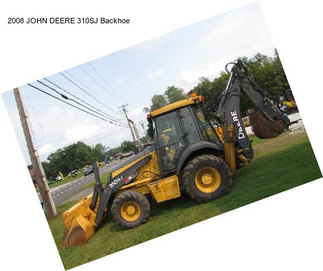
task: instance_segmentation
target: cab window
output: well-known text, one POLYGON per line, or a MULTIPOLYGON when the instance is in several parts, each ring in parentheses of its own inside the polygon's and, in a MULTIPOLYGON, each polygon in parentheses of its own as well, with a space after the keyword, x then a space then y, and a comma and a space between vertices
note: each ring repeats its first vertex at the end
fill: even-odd
POLYGON ((177 112, 171 112, 171 113, 157 117, 156 120, 156 127, 159 145, 161 147, 174 144, 180 141, 182 136, 178 119, 176 113, 177 112))
POLYGON ((206 119, 205 115, 202 110, 201 107, 195 107, 195 111, 198 123, 201 130, 203 139, 207 141, 210 141, 216 143, 217 141, 217 137, 214 131, 213 127, 211 127, 210 122, 206 119))

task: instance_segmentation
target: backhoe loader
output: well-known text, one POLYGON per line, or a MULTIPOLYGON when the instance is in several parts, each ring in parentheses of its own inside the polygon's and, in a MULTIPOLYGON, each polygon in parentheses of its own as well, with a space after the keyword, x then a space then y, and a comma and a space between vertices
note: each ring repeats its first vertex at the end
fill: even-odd
POLYGON ((238 168, 248 165, 253 157, 253 149, 240 116, 240 100, 243 93, 249 97, 255 106, 250 112, 250 121, 254 128, 255 133, 263 137, 274 137, 287 130, 290 123, 289 119, 273 106, 249 75, 246 66, 240 60, 227 64, 226 70, 232 74, 222 95, 217 109, 216 119, 211 122, 207 119, 202 107, 203 97, 198 95, 192 95, 188 98, 165 106, 150 113, 147 118, 154 144, 148 147, 111 171, 109 180, 104 188, 100 180, 98 168, 94 165, 95 181, 95 186, 92 194, 82 199, 62 215, 66 229, 63 241, 64 248, 86 242, 102 225, 110 211, 119 225, 125 229, 134 228, 148 221, 150 210, 149 200, 154 200, 158 203, 180 197, 183 192, 196 202, 207 202, 218 198, 229 191, 232 184, 232 176, 238 168), (227 69, 229 64, 233 66, 231 70, 227 69))

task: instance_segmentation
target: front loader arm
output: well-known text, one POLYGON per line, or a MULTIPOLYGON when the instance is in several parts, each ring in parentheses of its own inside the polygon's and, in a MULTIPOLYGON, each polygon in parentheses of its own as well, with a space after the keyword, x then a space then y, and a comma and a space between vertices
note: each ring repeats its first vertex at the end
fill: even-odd
POLYGON ((76 204, 62 214, 63 221, 66 228, 63 240, 62 247, 65 248, 87 242, 89 239, 95 232, 102 223, 108 212, 108 203, 112 196, 124 185, 128 184, 135 179, 137 175, 137 171, 151 159, 151 154, 148 154, 135 161, 121 171, 109 181, 104 188, 100 180, 98 167, 95 163, 94 167, 95 179, 95 186, 92 194, 82 199, 76 204))
POLYGON ((94 190, 90 207, 93 211, 96 206, 99 199, 97 213, 96 211, 95 223, 98 227, 104 219, 108 205, 108 203, 112 195, 118 191, 124 185, 129 184, 130 181, 134 180, 137 175, 137 171, 151 159, 151 155, 149 154, 128 168, 127 168, 109 181, 104 189, 97 174, 95 170, 95 176, 96 184, 94 190))

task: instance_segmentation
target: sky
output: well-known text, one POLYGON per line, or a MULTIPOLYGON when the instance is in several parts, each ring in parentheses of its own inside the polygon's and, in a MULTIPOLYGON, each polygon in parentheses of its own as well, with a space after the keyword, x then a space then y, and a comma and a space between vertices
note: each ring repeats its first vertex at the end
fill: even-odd
MULTIPOLYGON (((120 106, 127 104, 129 118, 135 121, 140 135, 144 135, 144 131, 139 124, 140 120, 146 122, 146 115, 142 108, 150 106, 152 96, 156 94, 163 94, 167 87, 172 85, 183 88, 186 93, 195 86, 201 77, 206 77, 212 80, 223 70, 226 63, 234 60, 241 56, 253 57, 258 52, 271 56, 274 54, 274 46, 259 5, 255 2, 223 14, 219 15, 123 50, 89 62, 62 72, 67 77, 79 85, 82 90, 58 73, 46 78, 92 106, 108 114, 116 121, 125 123, 125 118, 120 106)), ((118 126, 101 120, 78 110, 40 92, 29 86, 21 86, 21 91, 30 122, 33 137, 41 161, 45 161, 50 153, 54 152, 58 149, 80 141, 92 146, 98 143, 110 148, 118 146, 125 140, 132 140, 129 128, 118 126)), ((31 164, 23 134, 17 108, 12 90, 2 94, 9 115, 27 164, 31 164)), ((30 83, 55 96, 59 95, 37 82, 30 83)), ((57 90, 72 98, 74 97, 54 87, 57 90)))

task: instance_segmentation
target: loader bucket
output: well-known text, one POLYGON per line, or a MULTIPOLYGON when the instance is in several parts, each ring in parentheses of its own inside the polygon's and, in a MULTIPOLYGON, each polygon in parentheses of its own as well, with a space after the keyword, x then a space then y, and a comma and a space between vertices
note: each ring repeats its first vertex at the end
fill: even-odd
POLYGON ((260 138, 272 138, 277 136, 287 130, 287 126, 285 124, 283 120, 271 120, 264 116, 259 110, 255 109, 250 109, 248 112, 250 123, 251 126, 255 135, 260 138))
POLYGON ((93 210, 90 209, 90 205, 92 198, 92 194, 82 199, 76 204, 62 214, 62 218, 66 228, 65 233, 63 239, 62 248, 64 249, 68 247, 78 245, 87 242, 90 238, 95 232, 95 220, 96 208, 93 210))

